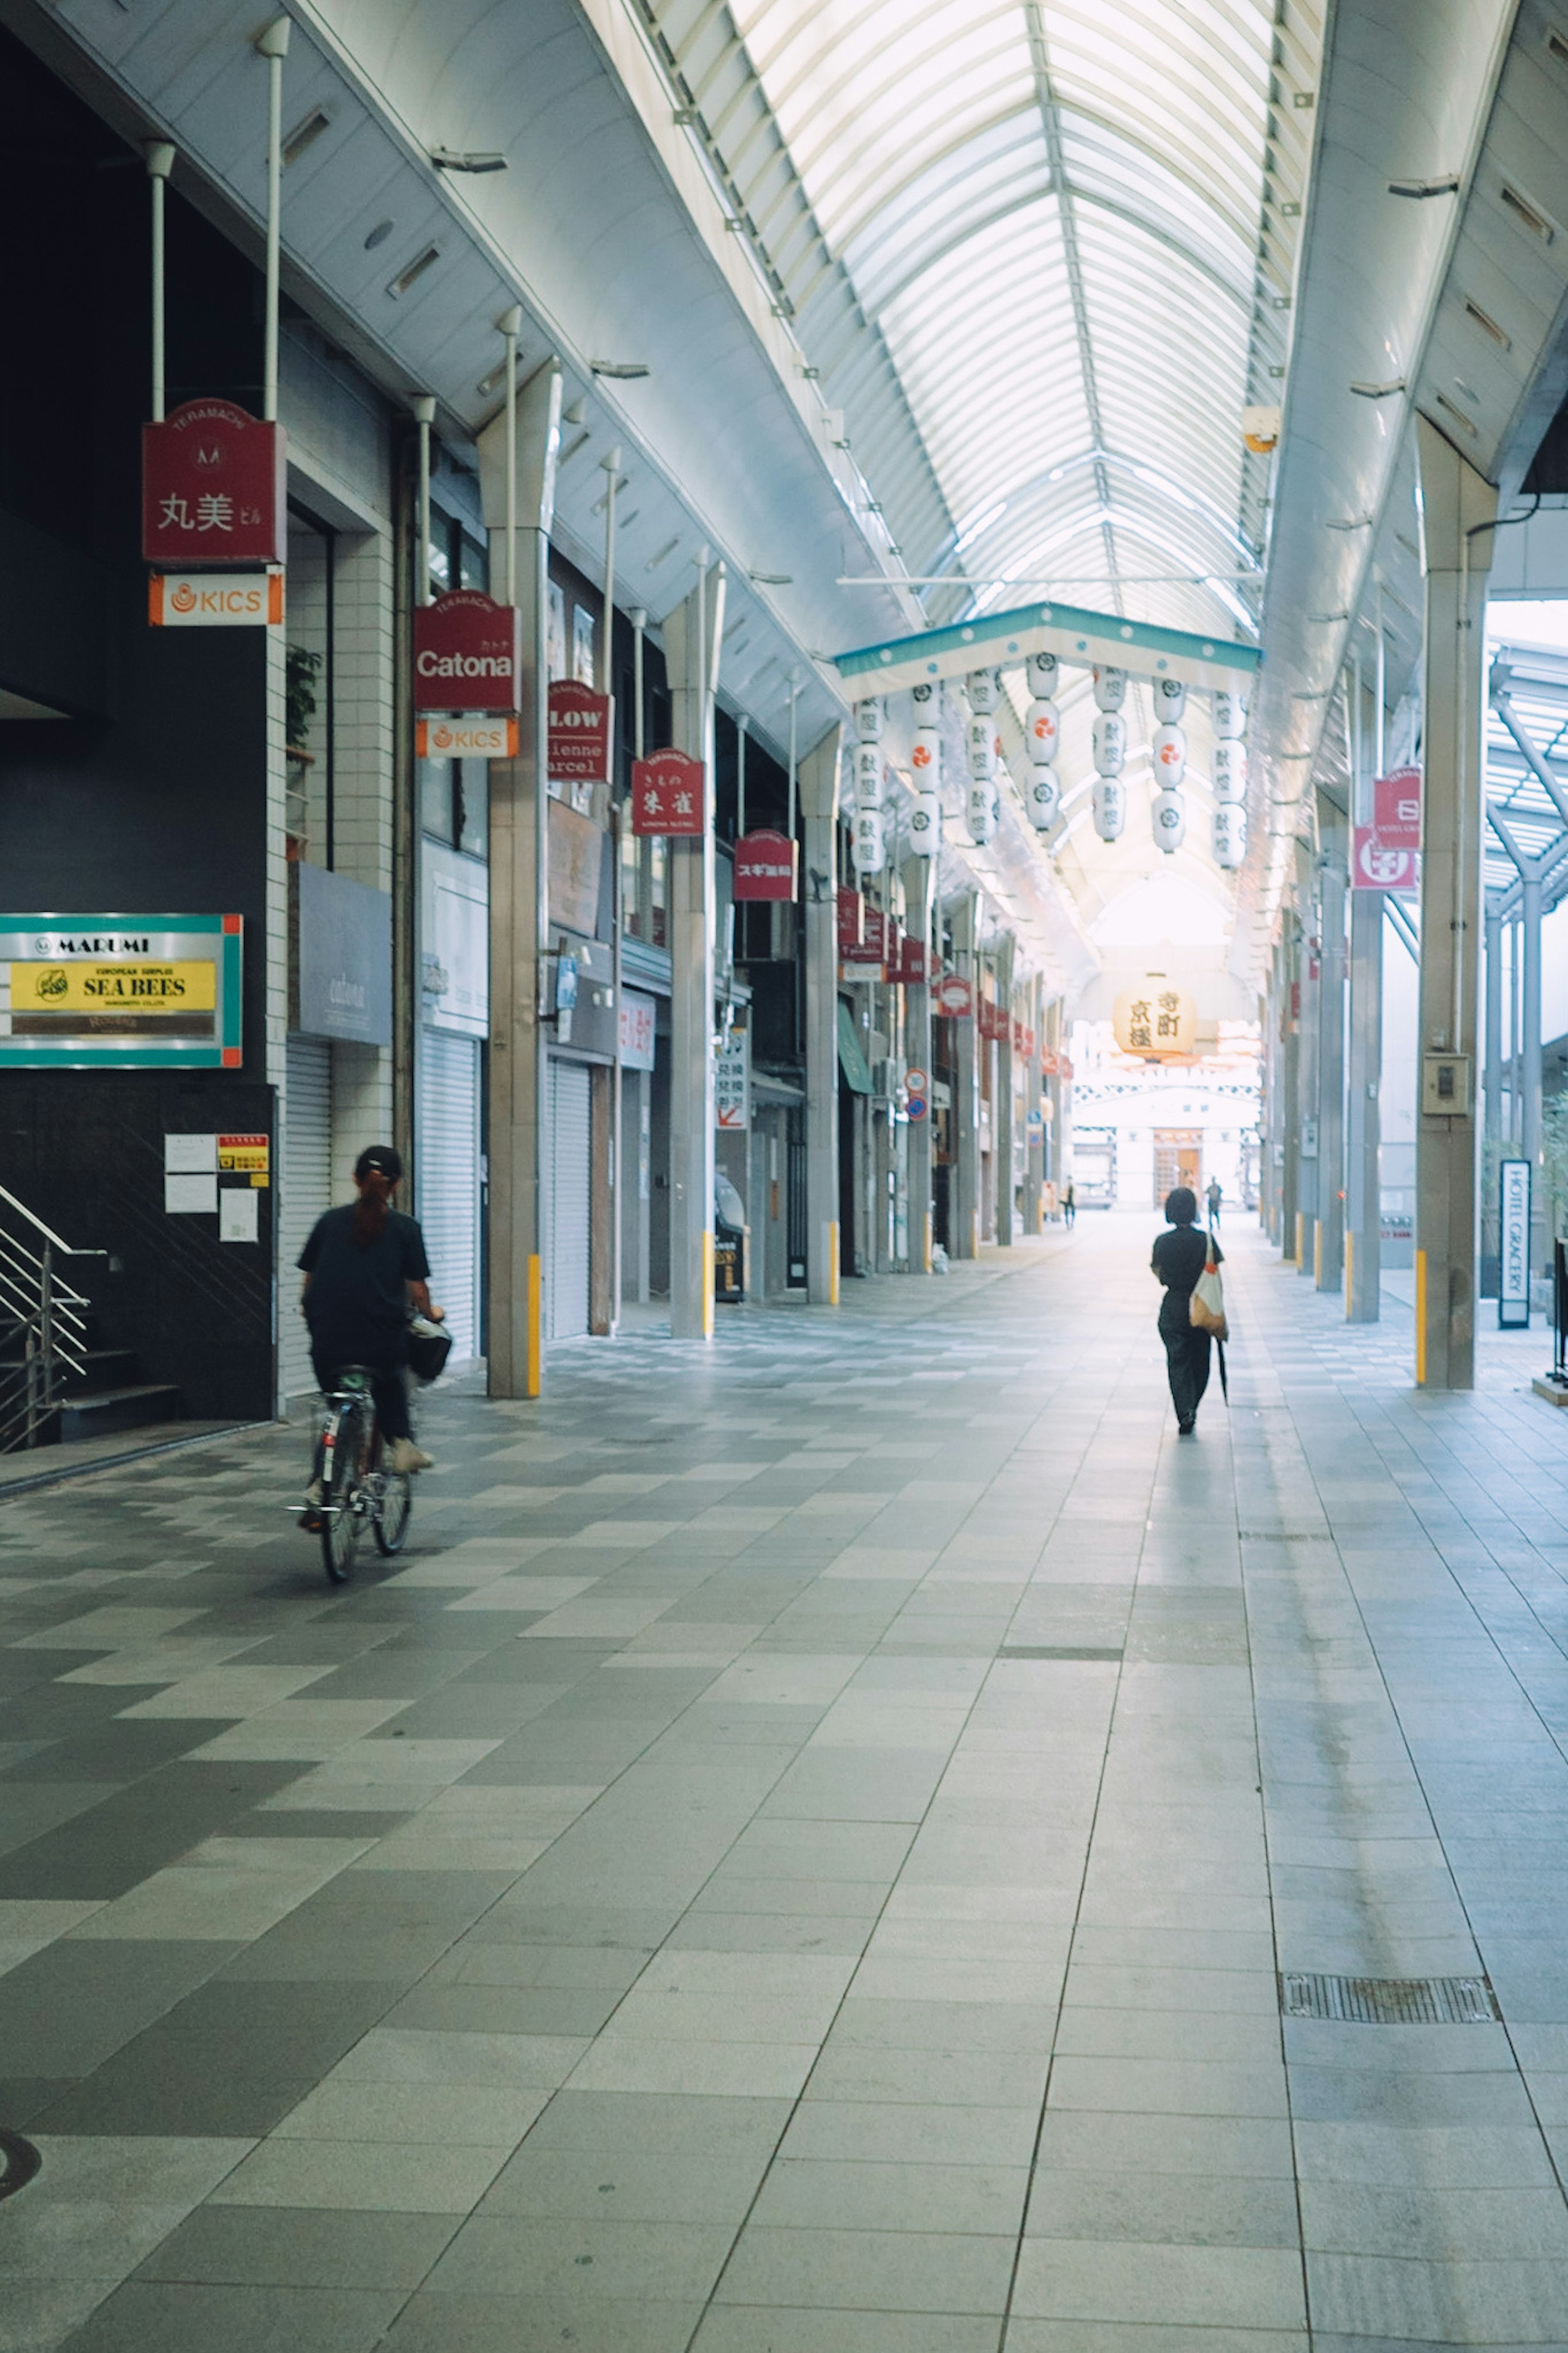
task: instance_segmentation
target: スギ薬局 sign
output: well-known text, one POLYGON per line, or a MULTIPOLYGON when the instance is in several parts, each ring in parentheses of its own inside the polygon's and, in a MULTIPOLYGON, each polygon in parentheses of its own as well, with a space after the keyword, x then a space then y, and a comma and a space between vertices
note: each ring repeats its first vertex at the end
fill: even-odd
POLYGON ((0 1064, 40 1066, 241 1066, 241 917, 70 916, 0 914, 0 1064))
POLYGON ((499 605, 479 590, 465 589, 450 592, 429 606, 416 607, 414 615, 414 708, 416 712, 511 713, 521 710, 521 613, 517 607, 499 605))

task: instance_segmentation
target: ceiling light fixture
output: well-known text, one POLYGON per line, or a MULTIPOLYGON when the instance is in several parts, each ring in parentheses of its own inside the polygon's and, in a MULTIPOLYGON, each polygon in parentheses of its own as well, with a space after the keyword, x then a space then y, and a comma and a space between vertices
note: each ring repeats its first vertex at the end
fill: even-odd
POLYGON ((752 570, 748 572, 748 577, 753 585, 773 586, 793 585, 794 575, 773 574, 752 570))
POLYGON ((1405 379, 1400 378, 1381 383, 1360 381, 1352 381, 1349 390, 1359 397, 1378 401, 1401 394, 1405 388, 1405 379))
POLYGON ((503 171, 508 167, 505 154, 494 152, 459 152, 438 147, 430 151, 431 164, 438 170, 458 174, 486 174, 503 171))
POLYGON ((591 360, 590 366, 592 374, 597 377, 626 381, 646 378, 652 373, 648 364, 615 362, 605 360, 591 360))
POLYGON ((1405 178, 1390 181, 1387 185, 1389 194, 1398 197, 1418 201, 1458 193, 1460 184, 1457 174, 1429 179, 1405 178))

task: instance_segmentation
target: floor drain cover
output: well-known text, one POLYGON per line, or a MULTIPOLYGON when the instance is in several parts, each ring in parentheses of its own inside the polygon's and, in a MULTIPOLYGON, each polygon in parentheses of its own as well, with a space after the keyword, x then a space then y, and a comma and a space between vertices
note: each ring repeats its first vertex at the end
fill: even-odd
POLYGON ((0 2158, 4 2162, 4 2169, 0 2173, 0 2200, 9 2197, 26 2186, 40 2170, 42 2163, 41 2154, 34 2145, 18 2133, 0 2126, 0 2158))
POLYGON ((1069 1662, 1121 1662, 1124 1654, 1121 1647, 1059 1646, 1052 1647, 1004 1645, 998 1654, 1001 1658, 1010 1660, 1069 1662))
POLYGON ((1497 2022, 1500 2015, 1489 1980, 1481 1976, 1415 1978, 1373 1978, 1315 1973, 1284 1973, 1280 1979, 1281 2008, 1284 2016, 1378 2025, 1426 2024, 1461 2025, 1497 2022))

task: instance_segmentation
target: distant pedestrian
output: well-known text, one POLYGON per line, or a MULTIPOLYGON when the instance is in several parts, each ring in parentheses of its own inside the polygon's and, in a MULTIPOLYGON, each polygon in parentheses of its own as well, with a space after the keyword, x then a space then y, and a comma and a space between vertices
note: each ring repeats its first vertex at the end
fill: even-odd
POLYGON ((1067 1185, 1062 1198, 1062 1210, 1064 1224, 1068 1228, 1074 1227, 1076 1215, 1076 1204, 1073 1183, 1069 1180, 1067 1185))
POLYGON ((1210 1230, 1217 1230, 1219 1225, 1222 1197, 1222 1187, 1217 1178, 1211 1176, 1205 1194, 1210 1230))
POLYGON ((1203 1272, 1210 1249, 1217 1265, 1223 1254, 1197 1225, 1197 1202, 1191 1189, 1181 1186, 1168 1194, 1163 1209, 1171 1229, 1155 1239, 1151 1261, 1152 1270, 1165 1290, 1157 1325, 1166 1351, 1170 1389, 1181 1435, 1193 1434, 1199 1403, 1206 1388, 1210 1373, 1211 1335, 1191 1324, 1190 1305, 1193 1290, 1203 1272))

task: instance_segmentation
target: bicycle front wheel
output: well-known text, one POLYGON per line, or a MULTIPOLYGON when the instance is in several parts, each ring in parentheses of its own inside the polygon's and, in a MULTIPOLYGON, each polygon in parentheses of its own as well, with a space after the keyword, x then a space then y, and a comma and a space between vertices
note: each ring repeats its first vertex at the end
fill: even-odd
POLYGON ((399 1553, 405 1541, 412 1509, 412 1483, 408 1473, 388 1472, 383 1476, 381 1499, 373 1519, 374 1539, 380 1553, 389 1556, 399 1553))
POLYGON ((345 1583, 351 1576, 359 1533, 359 1508, 360 1461, 364 1443, 364 1419, 362 1408, 350 1406, 338 1419, 330 1456, 330 1472, 323 1482, 321 1514, 321 1544, 327 1577, 334 1584, 345 1583))

